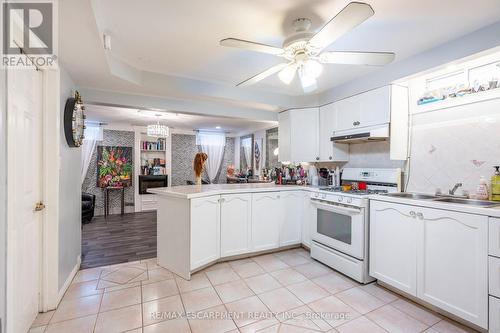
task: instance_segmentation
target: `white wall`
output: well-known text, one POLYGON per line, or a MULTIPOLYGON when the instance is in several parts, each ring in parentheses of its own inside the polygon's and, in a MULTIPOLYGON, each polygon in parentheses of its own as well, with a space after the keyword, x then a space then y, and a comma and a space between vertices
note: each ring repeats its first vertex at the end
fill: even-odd
POLYGON ((64 108, 67 98, 71 97, 75 87, 74 83, 65 70, 61 67, 60 74, 60 110, 61 114, 60 135, 60 154, 59 187, 59 233, 58 237, 59 245, 59 256, 58 285, 60 289, 64 284, 77 263, 78 259, 81 254, 81 185, 80 181, 81 159, 81 148, 71 148, 67 145, 64 133, 63 118, 64 108))
POLYGON ((439 46, 423 52, 409 58, 386 66, 374 73, 349 82, 343 85, 334 88, 323 93, 318 96, 321 105, 336 101, 353 95, 359 93, 389 84, 395 81, 430 69, 483 51, 500 46, 500 21, 496 23, 439 46))
POLYGON ((459 182, 463 183, 463 188, 459 190, 457 194, 463 189, 474 192, 481 176, 485 176, 488 181, 494 172, 493 165, 500 165, 500 96, 495 99, 417 114, 413 115, 411 159, 410 163, 411 169, 408 191, 431 193, 435 192, 436 188, 440 188, 445 192, 452 188, 454 184, 459 182))

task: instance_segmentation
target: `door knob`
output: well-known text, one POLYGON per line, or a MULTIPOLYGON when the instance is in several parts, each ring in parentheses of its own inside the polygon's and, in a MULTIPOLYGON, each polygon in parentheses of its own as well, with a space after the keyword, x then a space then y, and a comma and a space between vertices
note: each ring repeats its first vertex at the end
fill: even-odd
POLYGON ((41 211, 46 207, 42 201, 40 201, 36 203, 35 207, 35 211, 41 211))

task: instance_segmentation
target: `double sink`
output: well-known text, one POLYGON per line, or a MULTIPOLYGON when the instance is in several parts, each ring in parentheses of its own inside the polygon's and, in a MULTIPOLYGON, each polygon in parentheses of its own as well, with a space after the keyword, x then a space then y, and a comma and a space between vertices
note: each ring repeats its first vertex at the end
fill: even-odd
POLYGON ((404 192, 400 193, 390 193, 386 196, 420 200, 427 200, 432 201, 449 203, 460 204, 471 206, 482 207, 486 208, 498 206, 500 205, 500 202, 487 201, 461 198, 446 196, 438 196, 423 194, 404 192))

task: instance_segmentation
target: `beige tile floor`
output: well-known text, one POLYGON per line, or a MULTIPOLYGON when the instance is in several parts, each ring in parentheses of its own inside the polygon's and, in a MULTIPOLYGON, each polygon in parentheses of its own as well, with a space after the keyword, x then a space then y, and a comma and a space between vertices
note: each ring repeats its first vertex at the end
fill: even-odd
POLYGON ((240 332, 244 333, 307 332, 373 333, 382 332, 398 333, 425 332, 433 333, 470 332, 472 331, 439 315, 423 308, 375 284, 362 285, 311 259, 308 252, 301 248, 213 265, 201 272, 194 274, 191 280, 187 281, 158 266, 155 259, 79 271, 56 311, 40 314, 35 320, 29 333, 108 333, 119 332, 142 333, 181 333, 185 332, 204 333, 240 332))

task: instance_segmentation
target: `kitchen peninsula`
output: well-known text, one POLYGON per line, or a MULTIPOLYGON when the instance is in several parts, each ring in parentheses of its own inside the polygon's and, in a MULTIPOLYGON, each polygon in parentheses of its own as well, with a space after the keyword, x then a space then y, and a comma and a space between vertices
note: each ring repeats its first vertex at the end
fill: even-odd
POLYGON ((300 186, 279 186, 272 183, 261 184, 228 184, 193 186, 180 186, 165 188, 151 189, 150 192, 158 195, 157 225, 158 233, 158 264, 188 280, 192 273, 218 261, 283 248, 288 248, 309 243, 310 206, 310 191, 317 191, 316 188, 300 186))

